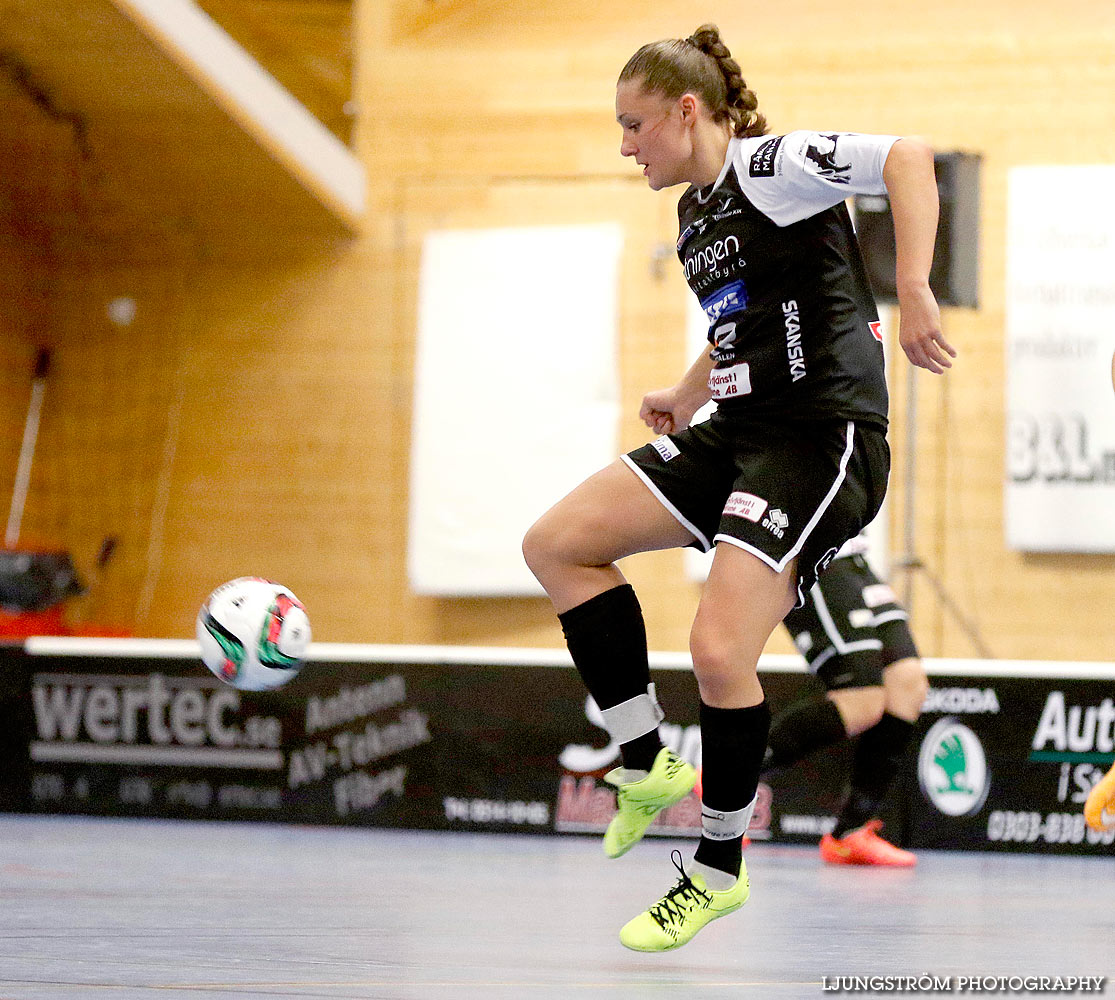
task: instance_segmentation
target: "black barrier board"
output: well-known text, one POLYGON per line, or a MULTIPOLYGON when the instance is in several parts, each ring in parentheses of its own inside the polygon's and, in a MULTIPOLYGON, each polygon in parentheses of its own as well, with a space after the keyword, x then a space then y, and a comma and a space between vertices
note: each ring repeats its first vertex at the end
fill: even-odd
MULTIPOLYGON (((0 704, 6 765, 0 778, 0 810, 266 821, 404 828, 601 835, 614 811, 614 791, 602 778, 620 760, 573 666, 461 658, 459 651, 438 659, 438 648, 380 647, 379 657, 310 661, 299 676, 277 692, 238 692, 215 679, 193 655, 144 655, 142 642, 124 654, 24 652, 17 647, 0 648, 0 704)), ((1113 678, 949 675, 931 670, 932 688, 904 766, 883 812, 887 837, 907 847, 1093 853, 1109 851, 1115 835, 1086 831, 1081 814, 1083 799, 1113 758, 1113 678)), ((749 835, 756 841, 814 843, 833 826, 849 772, 852 745, 847 741, 812 756, 761 787, 749 835)), ((668 719, 661 729, 666 743, 700 766, 697 686, 690 670, 655 668, 651 672, 668 719)), ((789 669, 764 669, 760 676, 773 713, 820 687, 805 672, 789 669)), ((648 834, 697 837, 700 831, 699 804, 692 795, 659 815, 648 834)))
POLYGON ((21 645, 2 643, 0 647, 0 762, 0 811, 22 812, 30 810, 30 772, 27 751, 31 738, 29 704, 28 673, 25 667, 26 660, 21 645))
MULTIPOLYGON (((192 657, 13 655, 5 674, 22 692, 8 701, 25 705, 19 746, 12 744, 3 808, 42 812, 365 825, 407 828, 602 834, 614 811, 614 790, 601 779, 620 760, 573 666, 430 662, 312 662, 282 690, 264 693, 238 692, 215 679, 192 657)), ((773 786, 762 786, 751 830, 752 837, 812 842, 832 824, 847 762, 846 748, 816 756, 773 786)), ((658 695, 668 713, 663 738, 694 764, 701 764, 696 684, 689 670, 654 670, 658 695)), ((692 795, 659 816, 649 835, 699 836, 699 803, 692 795)), ((768 699, 775 710, 799 695, 808 675, 791 671, 763 673, 768 699)))
POLYGON ((916 735, 910 807, 909 847, 975 850, 1006 850, 1047 853, 1110 853, 1115 830, 1099 833, 1086 828, 1082 812, 1087 793, 1115 759, 1115 686, 1110 679, 970 675, 934 675, 916 735))

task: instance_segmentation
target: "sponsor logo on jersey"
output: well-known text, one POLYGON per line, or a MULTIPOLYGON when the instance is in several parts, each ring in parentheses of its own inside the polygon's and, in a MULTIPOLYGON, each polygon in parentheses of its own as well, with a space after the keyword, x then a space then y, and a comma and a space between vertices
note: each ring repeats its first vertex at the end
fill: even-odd
POLYGON ((684 263, 684 273, 687 280, 706 271, 712 270, 733 255, 738 255, 740 248, 739 239, 733 235, 729 235, 724 238, 716 240, 686 256, 684 263))
POLYGON ((737 396, 749 394, 752 390, 750 380, 749 365, 746 361, 728 368, 714 370, 709 374, 708 385, 713 399, 720 400, 737 396))
POLYGON ((978 812, 985 802, 990 786, 990 774, 982 744, 974 732, 953 717, 946 716, 933 725, 923 739, 918 758, 918 777, 923 794, 942 814, 953 817, 967 816, 978 812))
POLYGON ((783 137, 779 136, 767 140, 758 146, 751 156, 749 167, 749 176, 762 177, 774 177, 776 170, 776 156, 783 137))
POLYGON ((682 231, 676 245, 676 250, 680 253, 686 242, 694 235, 698 235, 703 233, 709 224, 709 220, 704 217, 698 217, 682 231))
POLYGON ((762 526, 770 530, 773 535, 779 539, 783 538, 786 529, 788 528, 789 522, 788 516, 779 508, 774 508, 769 513, 761 522, 762 526))
POLYGON ((737 325, 735 322, 728 322, 718 326, 713 330, 711 339, 715 349, 713 356, 716 361, 735 345, 737 325))
POLYGON ((883 338, 882 331, 882 324, 880 321, 868 322, 868 325, 873 336, 877 341, 882 342, 883 338))
POLYGON ((807 169, 811 165, 814 173, 834 183, 841 184, 848 184, 850 179, 846 174, 851 170, 851 163, 838 163, 837 148, 839 134, 816 134, 811 137, 805 146, 804 153, 807 169))
POLYGON ((664 462, 667 462, 679 455, 680 451, 671 439, 667 436, 663 435, 651 442, 653 447, 661 457, 664 462))
POLYGON ((705 312, 709 323, 715 323, 724 314, 745 309, 748 301, 746 287, 742 281, 737 280, 726 287, 719 290, 713 295, 701 301, 701 305, 705 312))
POLYGON ((712 212, 705 217, 712 222, 717 222, 743 214, 744 209, 736 204, 733 193, 729 191, 721 191, 716 194, 712 212))
POLYGON ((782 303, 784 318, 787 353, 791 378, 794 382, 806 376, 806 368, 803 348, 801 344, 800 321, 798 304, 796 300, 791 300, 782 303))
POLYGON ((738 517, 757 523, 768 506, 768 502, 760 497, 745 492, 737 491, 730 495, 725 505, 723 514, 738 517))

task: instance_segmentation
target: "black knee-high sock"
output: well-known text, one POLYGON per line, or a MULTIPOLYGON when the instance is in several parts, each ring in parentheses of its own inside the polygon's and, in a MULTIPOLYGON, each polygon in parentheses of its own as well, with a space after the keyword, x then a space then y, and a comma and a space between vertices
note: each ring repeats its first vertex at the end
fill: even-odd
MULTIPOLYGON (((622 584, 558 615, 573 662, 600 710, 611 708, 639 695, 645 695, 650 682, 645 625, 638 600, 631 585, 622 584)), ((620 746, 625 768, 649 770, 663 743, 655 729, 620 746)))
MULTIPOLYGON (((719 708, 700 703, 700 719, 702 743, 702 812, 735 812, 748 806, 755 797, 770 726, 771 715, 764 701, 755 706, 743 708, 719 708)), ((694 859, 701 863, 738 876, 742 858, 742 837, 744 830, 728 840, 713 840, 703 834, 694 859)))
POLYGON ((899 771, 904 753, 913 731, 914 724, 885 712, 878 724, 860 735, 854 752, 850 790, 833 832, 834 837, 841 837, 849 831, 859 827, 878 814, 888 789, 899 771))
POLYGON ((792 705, 774 719, 771 727, 763 770, 769 772, 790 766, 820 748, 834 744, 845 738, 847 734, 842 718, 835 704, 827 697, 805 699, 792 705))

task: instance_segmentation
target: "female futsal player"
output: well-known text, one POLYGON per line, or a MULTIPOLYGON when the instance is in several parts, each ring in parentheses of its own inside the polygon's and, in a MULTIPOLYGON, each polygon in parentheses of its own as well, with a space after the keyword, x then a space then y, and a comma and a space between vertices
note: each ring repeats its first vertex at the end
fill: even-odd
POLYGON ((524 538, 524 558, 553 601, 575 664, 621 750, 623 766, 606 776, 617 788, 617 813, 604 838, 605 853, 618 858, 638 840, 659 810, 687 795, 696 778, 692 768, 660 744, 657 728, 663 716, 650 683, 645 631, 639 603, 615 563, 636 552, 680 546, 717 547, 691 631, 690 647, 699 690, 703 757, 702 836, 691 864, 674 852, 680 880, 661 900, 622 928, 620 942, 635 950, 660 951, 683 945, 709 921, 742 907, 750 892, 740 845, 752 808, 771 720, 756 669, 765 641, 839 548, 875 516, 885 490, 890 460, 885 438, 887 401, 877 315, 844 201, 853 192, 890 193, 894 218, 901 317, 900 342, 912 362, 940 374, 955 354, 941 333, 939 312, 928 283, 937 219, 937 195, 931 151, 920 141, 843 133, 794 132, 773 138, 716 27, 708 24, 688 38, 646 44, 626 64, 617 84, 616 111, 622 130, 621 154, 636 159, 653 190, 689 184, 679 203, 678 254, 688 282, 708 314, 710 345, 675 386, 646 395, 640 416, 663 436, 596 473, 541 517, 524 538), (711 420, 688 429, 692 414, 711 397, 719 404, 711 420))
POLYGON ((848 541, 806 594, 803 605, 790 611, 783 623, 811 669, 828 691, 825 696, 803 699, 773 719, 763 777, 783 770, 816 750, 856 736, 849 787, 833 831, 820 839, 821 858, 828 863, 907 867, 916 864, 916 856, 889 843, 877 834, 882 824, 877 818, 886 794, 896 776, 928 690, 928 681, 908 625, 908 615, 888 585, 879 580, 863 557, 868 541, 861 535, 848 541))

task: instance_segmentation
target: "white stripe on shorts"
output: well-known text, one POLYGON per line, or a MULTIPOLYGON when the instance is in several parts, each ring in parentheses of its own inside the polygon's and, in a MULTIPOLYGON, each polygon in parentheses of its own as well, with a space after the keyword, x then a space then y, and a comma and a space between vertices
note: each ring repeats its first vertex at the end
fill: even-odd
POLYGON ((882 642, 878 639, 873 639, 850 641, 845 641, 841 635, 834 621, 825 601, 819 584, 814 584, 810 591, 818 617, 825 632, 836 651, 841 655, 869 649, 882 649, 882 642))
POLYGON ((846 446, 840 461, 837 477, 825 498, 803 530, 796 542, 782 559, 778 561, 747 544, 725 534, 716 534, 714 541, 719 542, 723 541, 750 552, 777 572, 781 573, 786 567, 800 552, 810 534, 834 499, 845 479, 847 466, 853 450, 855 425, 853 421, 848 421, 846 431, 846 446))
POLYGON ((678 510, 664 495, 642 470, 626 455, 620 455, 621 459, 639 478, 648 488, 671 515, 684 527, 690 532, 702 547, 702 551, 709 552, 711 545, 707 537, 678 510))
POLYGON ((846 446, 840 462, 838 475, 824 500, 806 526, 796 543, 782 560, 778 568, 780 573, 789 562, 799 554, 804 545, 807 538, 832 502, 846 477, 846 471, 854 446, 855 423, 849 419, 847 424, 846 435, 846 446))

